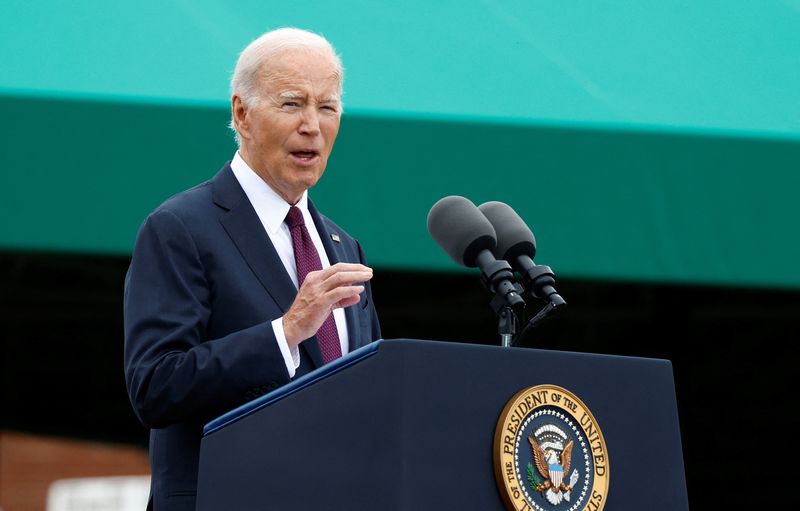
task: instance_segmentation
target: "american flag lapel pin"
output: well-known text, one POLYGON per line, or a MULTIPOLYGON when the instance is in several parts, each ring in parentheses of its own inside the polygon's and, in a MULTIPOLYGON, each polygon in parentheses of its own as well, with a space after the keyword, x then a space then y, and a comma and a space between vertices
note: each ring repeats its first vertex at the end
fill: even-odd
POLYGON ((340 237, 335 233, 331 233, 331 238, 334 242, 339 243, 340 241, 340 237))

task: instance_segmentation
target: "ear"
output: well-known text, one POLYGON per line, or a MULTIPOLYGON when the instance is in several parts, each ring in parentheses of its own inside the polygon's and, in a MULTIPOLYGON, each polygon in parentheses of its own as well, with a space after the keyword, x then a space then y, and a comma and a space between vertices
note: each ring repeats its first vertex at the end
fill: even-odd
POLYGON ((249 139, 249 125, 248 123, 247 108, 239 95, 235 93, 231 98, 231 109, 234 126, 242 139, 249 139))

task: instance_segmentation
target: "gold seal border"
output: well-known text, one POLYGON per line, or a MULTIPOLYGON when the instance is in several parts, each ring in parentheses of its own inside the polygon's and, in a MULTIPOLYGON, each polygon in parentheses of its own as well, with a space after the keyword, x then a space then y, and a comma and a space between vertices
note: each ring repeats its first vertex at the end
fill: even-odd
MULTIPOLYGON (((518 425, 538 408, 549 406, 555 407, 569 414, 578 424, 589 442, 589 451, 593 457, 602 455, 603 474, 598 474, 598 463, 595 459, 594 482, 590 490, 589 497, 582 510, 589 511, 602 511, 607 499, 609 483, 609 458, 604 437, 597 421, 587 406, 575 394, 560 386, 549 384, 543 384, 525 388, 519 391, 508 401, 500 415, 495 431, 493 446, 493 455, 495 479, 506 508, 510 511, 533 511, 516 483, 522 479, 517 471, 513 452, 504 452, 506 434, 513 432, 509 427, 512 415, 524 404, 527 409, 522 417, 518 417, 518 425), (565 396, 575 407, 562 404, 565 396), (507 472, 506 465, 511 462, 512 472, 507 472), (600 447, 599 452, 593 448, 597 442, 600 447), (557 402, 552 401, 555 395, 560 396, 557 402)), ((513 433, 514 444, 518 433, 518 427, 513 433)))

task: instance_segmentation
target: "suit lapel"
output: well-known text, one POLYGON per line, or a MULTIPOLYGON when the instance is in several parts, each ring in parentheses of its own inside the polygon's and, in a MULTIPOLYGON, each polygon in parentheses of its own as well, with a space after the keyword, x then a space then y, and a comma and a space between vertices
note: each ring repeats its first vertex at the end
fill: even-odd
POLYGON ((246 262, 262 285, 278 305, 283 312, 287 311, 296 296, 297 291, 291 279, 284 269, 283 265, 255 211, 235 177, 228 164, 213 179, 213 196, 216 204, 228 210, 219 220, 246 262))
MULTIPOLYGON (((309 211, 313 219, 331 265, 341 262, 346 262, 351 263, 358 262, 354 256, 347 253, 344 243, 334 241, 332 236, 334 235, 340 240, 345 239, 344 234, 335 230, 333 226, 326 222, 309 198, 308 205, 309 211)), ((348 331, 348 342, 349 350, 352 351, 361 345, 360 334, 360 330, 357 326, 356 319, 356 309, 359 305, 357 304, 353 306, 344 308, 344 312, 348 331)))

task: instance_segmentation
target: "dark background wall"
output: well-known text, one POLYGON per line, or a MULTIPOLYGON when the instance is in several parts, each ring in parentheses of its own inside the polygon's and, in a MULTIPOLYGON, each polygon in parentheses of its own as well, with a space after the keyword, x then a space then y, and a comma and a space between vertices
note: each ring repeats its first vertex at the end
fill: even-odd
MULTIPOLYGON (((800 473, 796 464, 784 464, 774 490, 758 490, 764 477, 758 464, 781 456, 800 425, 793 382, 797 368, 800 292, 748 288, 688 286, 560 279, 558 289, 570 304, 534 331, 526 347, 663 358, 673 361, 690 502, 693 509, 712 509, 723 497, 760 508, 784 502, 784 491, 800 473)), ((136 420, 127 401, 122 370, 122 290, 128 257, 49 253, 5 252, 0 254, 0 429, 22 431, 146 446, 147 432, 136 420)), ((497 343, 496 320, 488 306, 489 297, 473 274, 377 270, 373 288, 386 338, 406 337, 486 344, 497 343)), ((641 464, 645 470, 648 462, 644 452, 641 464)))

